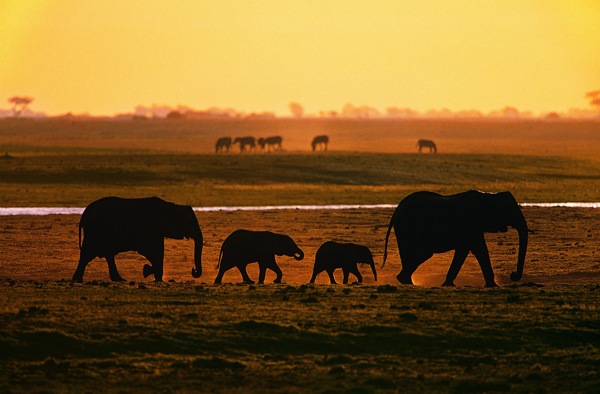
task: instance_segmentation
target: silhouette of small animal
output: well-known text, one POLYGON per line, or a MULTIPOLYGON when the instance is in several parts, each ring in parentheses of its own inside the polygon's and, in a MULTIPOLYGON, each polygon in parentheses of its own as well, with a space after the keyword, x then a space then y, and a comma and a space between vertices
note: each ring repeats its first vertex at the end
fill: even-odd
POLYGON ((320 146, 322 150, 327 151, 329 139, 330 138, 326 135, 321 135, 314 137, 314 138, 311 144, 312 148, 312 151, 314 151, 320 146))
POLYGON ((419 151, 419 153, 422 153, 422 149, 425 148, 429 148, 429 152, 432 153, 437 153, 437 149, 436 145, 433 140, 429 140, 420 139, 417 143, 419 151))
POLYGON ((258 262, 259 266, 259 276, 258 283, 263 285, 267 268, 275 272, 277 276, 274 283, 281 283, 282 276, 282 272, 275 260, 275 255, 279 256, 284 255, 292 257, 297 260, 302 260, 304 257, 304 253, 289 236, 268 231, 253 231, 240 229, 235 231, 229 235, 223 243, 221 249, 217 267, 219 271, 214 283, 218 284, 222 282, 222 278, 225 272, 236 266, 240 272, 245 283, 252 284, 255 282, 249 278, 246 269, 247 265, 254 262, 258 262))
POLYGON ((232 139, 229 137, 222 137, 217 140, 215 147, 215 153, 223 152, 225 151, 229 152, 232 143, 232 139))
POLYGON ((246 151, 246 146, 248 146, 250 150, 255 150, 256 147, 255 138, 251 136, 246 136, 248 137, 237 137, 233 142, 233 144, 239 143, 240 147, 240 152, 242 153, 246 151))
POLYGON ((340 243, 329 241, 321 245, 316 254, 312 277, 311 276, 310 283, 314 283, 316 278, 321 272, 326 271, 329 276, 331 284, 335 284, 334 270, 341 268, 343 272, 343 283, 348 284, 349 274, 352 273, 357 279, 357 283, 362 283, 362 276, 358 269, 357 264, 360 263, 369 264, 372 270, 376 282, 377 280, 377 274, 372 254, 368 247, 351 243, 340 243))
POLYGON ((276 149, 281 150, 282 148, 282 137, 280 136, 270 136, 272 137, 263 138, 259 138, 257 142, 258 144, 261 148, 263 151, 266 145, 267 149, 270 153, 271 149, 275 150, 276 149))

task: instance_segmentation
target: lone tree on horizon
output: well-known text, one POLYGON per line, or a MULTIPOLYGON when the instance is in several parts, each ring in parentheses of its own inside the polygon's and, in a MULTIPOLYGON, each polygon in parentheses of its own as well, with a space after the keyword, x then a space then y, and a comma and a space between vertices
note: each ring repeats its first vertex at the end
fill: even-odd
POLYGON ((15 118, 18 118, 22 112, 24 112, 27 108, 27 107, 34 99, 30 97, 22 96, 13 96, 8 99, 8 102, 13 104, 13 111, 15 115, 15 118))
POLYGON ((594 90, 596 91, 591 91, 586 93, 586 96, 589 100, 591 106, 594 107, 600 111, 600 90, 594 90))

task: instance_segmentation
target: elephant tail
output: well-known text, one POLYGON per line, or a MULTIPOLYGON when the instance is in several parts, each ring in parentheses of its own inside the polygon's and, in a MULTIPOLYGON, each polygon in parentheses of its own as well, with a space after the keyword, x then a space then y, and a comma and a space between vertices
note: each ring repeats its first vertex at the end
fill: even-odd
POLYGON ((383 269, 384 268, 387 257, 387 249, 389 236, 395 219, 397 212, 398 208, 396 208, 390 220, 390 222, 387 231, 385 241, 384 252, 383 261, 381 269, 383 269))
POLYGON ((80 251, 82 247, 82 229, 83 227, 81 222, 80 220, 79 227, 79 239, 78 244, 80 251))
POLYGON ((216 268, 218 270, 219 270, 221 261, 222 260, 223 252, 223 248, 221 248, 218 261, 216 268))

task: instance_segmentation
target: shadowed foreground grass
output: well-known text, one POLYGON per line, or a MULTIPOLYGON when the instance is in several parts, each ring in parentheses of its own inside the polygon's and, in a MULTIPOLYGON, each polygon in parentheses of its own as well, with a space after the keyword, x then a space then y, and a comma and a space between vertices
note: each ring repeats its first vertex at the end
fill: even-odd
POLYGON ((0 283, 0 392, 63 391, 132 391, 147 390, 169 392, 187 391, 216 392, 440 392, 595 392, 600 385, 600 321, 599 286, 560 286, 544 287, 530 283, 495 289, 469 288, 428 288, 395 286, 263 285, 199 285, 193 282, 160 284, 135 282, 120 284, 93 281, 82 284, 67 282, 17 282, 6 279, 0 283))

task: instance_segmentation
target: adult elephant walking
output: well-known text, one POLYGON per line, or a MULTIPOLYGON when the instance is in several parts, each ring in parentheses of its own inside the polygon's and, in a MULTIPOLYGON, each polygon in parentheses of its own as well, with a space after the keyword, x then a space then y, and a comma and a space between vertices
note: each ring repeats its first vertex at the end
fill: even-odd
POLYGON ((233 142, 233 144, 239 143, 241 153, 245 152, 247 148, 245 147, 248 147, 248 149, 255 150, 256 146, 256 141, 254 137, 250 136, 246 137, 237 137, 233 142))
POLYGON ((487 288, 497 286, 484 236, 485 232, 506 232, 509 226, 515 228, 519 235, 519 247, 517 265, 517 270, 510 275, 511 280, 518 281, 522 276, 528 242, 528 226, 517 201, 510 192, 488 193, 473 190, 448 196, 425 191, 413 193, 402 200, 392 216, 386 236, 383 262, 385 266, 388 240, 392 226, 395 232, 402 264, 402 270, 396 277, 402 284, 412 284, 412 275, 417 268, 434 254, 455 250, 454 255, 443 286, 452 286, 469 252, 474 254, 481 268, 487 288))
POLYGON ((314 283, 317 276, 324 271, 328 273, 331 284, 337 284, 333 274, 335 270, 341 268, 343 272, 343 284, 347 284, 349 279, 349 274, 352 273, 357 279, 357 283, 362 283, 362 276, 357 265, 359 263, 368 264, 371 268, 376 282, 377 280, 377 274, 372 254, 368 247, 352 243, 339 243, 332 241, 327 241, 318 248, 316 255, 313 273, 309 283, 314 283))
POLYGON ((263 285, 267 268, 275 272, 277 276, 273 283, 281 283, 282 276, 282 272, 275 260, 275 255, 280 256, 284 255, 292 257, 297 260, 302 260, 304 257, 304 253, 289 236, 268 231, 252 231, 240 229, 235 231, 229 235, 222 245, 217 267, 219 271, 214 283, 218 284, 222 282, 222 278, 225 272, 234 267, 237 267, 241 274, 244 282, 250 284, 254 283, 247 274, 246 266, 251 263, 258 262, 259 266, 259 274, 258 283, 263 285))
POLYGON ((203 236, 194 212, 191 206, 184 206, 165 201, 157 197, 130 199, 115 197, 105 197, 89 204, 83 212, 79 225, 79 239, 80 257, 78 266, 72 280, 82 282, 87 264, 96 257, 105 258, 108 264, 110 280, 115 281, 124 281, 117 269, 115 262, 115 254, 127 251, 135 251, 147 258, 152 265, 145 264, 143 271, 144 277, 154 274, 155 281, 162 281, 164 258, 164 238, 180 239, 189 238, 195 240, 193 278, 199 278, 202 273, 201 257, 203 245, 203 236), (81 237, 83 231, 84 235, 83 244, 81 237))

